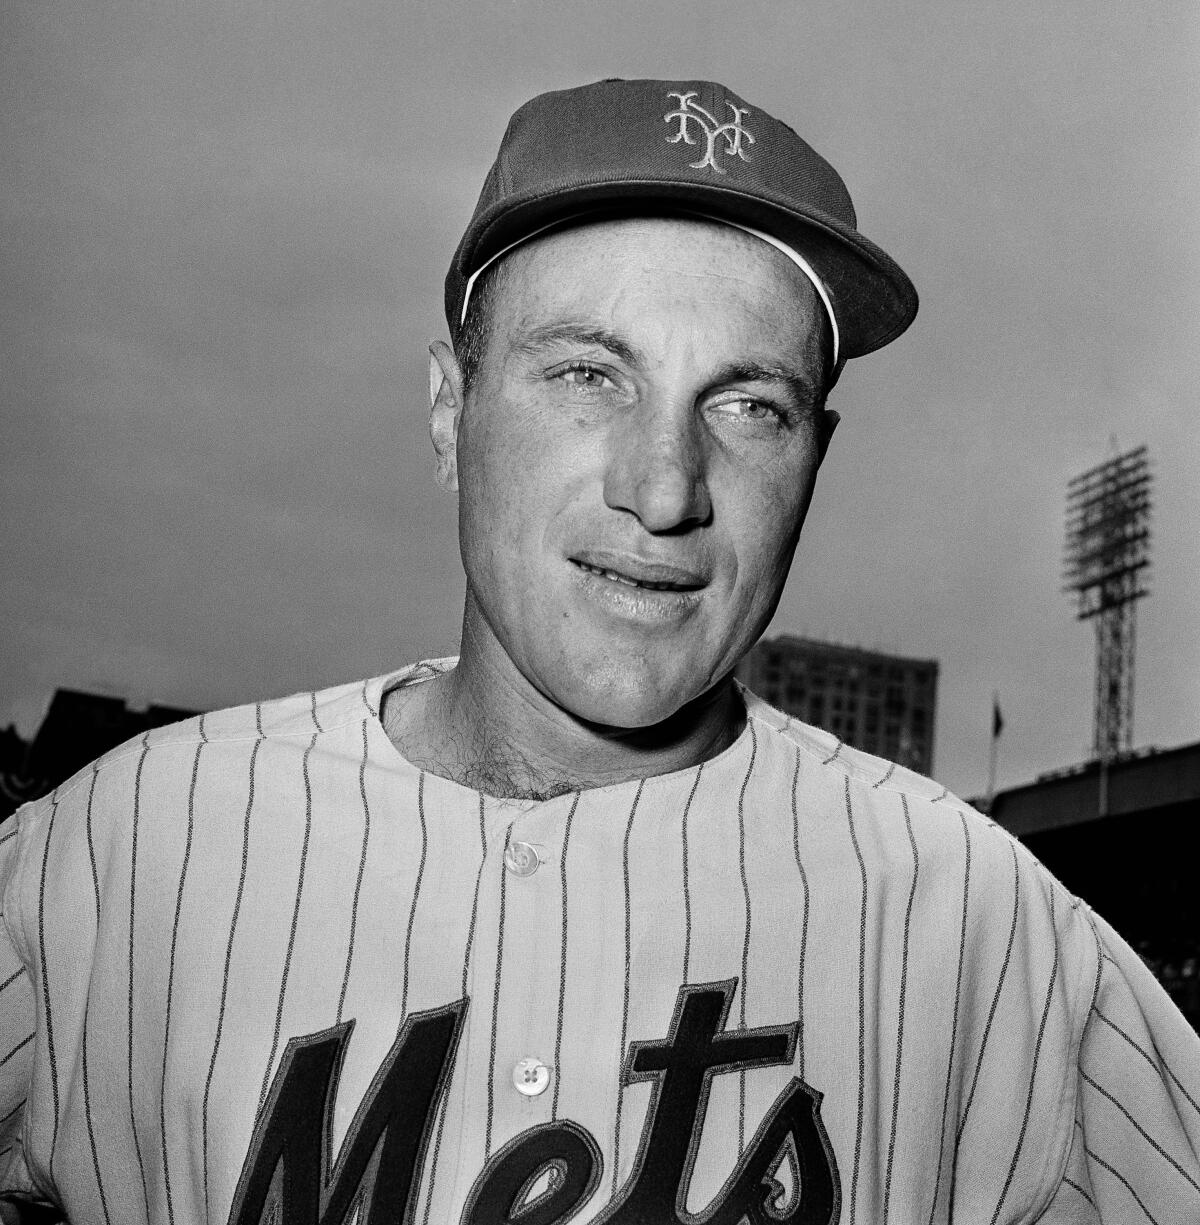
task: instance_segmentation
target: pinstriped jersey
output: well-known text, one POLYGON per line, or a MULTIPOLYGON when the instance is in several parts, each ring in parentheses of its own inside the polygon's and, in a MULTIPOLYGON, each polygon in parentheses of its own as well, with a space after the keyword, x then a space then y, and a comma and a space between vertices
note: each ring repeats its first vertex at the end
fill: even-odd
POLYGON ((0 1184, 8 1197, 58 1205, 74 1223, 411 1222, 920 1222, 1200 1221, 1200 1045, 1166 995, 1120 938, 1003 831, 936 785, 791 720, 746 692, 746 728, 724 753, 692 769, 537 801, 492 798, 416 768, 397 753, 379 719, 385 690, 425 673, 408 673, 218 713, 149 733, 110 753, 0 828, 0 1184))

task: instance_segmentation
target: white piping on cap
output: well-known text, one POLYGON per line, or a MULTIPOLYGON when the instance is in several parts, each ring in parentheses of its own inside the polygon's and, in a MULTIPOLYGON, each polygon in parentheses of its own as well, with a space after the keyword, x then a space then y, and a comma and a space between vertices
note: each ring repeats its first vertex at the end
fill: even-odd
MULTIPOLYGON (((832 340, 832 366, 836 368, 840 352, 840 335, 836 316, 829 296, 820 278, 807 260, 794 249, 772 235, 736 221, 695 210, 673 209, 672 213, 706 220, 739 230, 761 240, 779 251, 793 263, 811 283, 824 307, 831 326, 832 340)), ((467 279, 459 322, 460 326, 465 320, 472 291, 479 277, 489 268, 516 248, 548 231, 568 224, 589 214, 578 214, 567 217, 561 217, 534 230, 511 243, 490 258, 467 279)))
POLYGON ((459 323, 460 327, 465 321, 470 297, 476 283, 485 271, 515 249, 549 230, 563 226, 588 214, 577 214, 558 218, 524 235, 506 246, 486 261, 473 273, 467 278, 459 323))
POLYGON ((810 264, 796 250, 770 234, 735 221, 705 213, 683 210, 691 215, 735 228, 761 240, 782 253, 800 270, 811 283, 824 307, 830 323, 832 336, 832 367, 836 369, 840 351, 840 336, 836 316, 829 296, 820 278, 810 264))

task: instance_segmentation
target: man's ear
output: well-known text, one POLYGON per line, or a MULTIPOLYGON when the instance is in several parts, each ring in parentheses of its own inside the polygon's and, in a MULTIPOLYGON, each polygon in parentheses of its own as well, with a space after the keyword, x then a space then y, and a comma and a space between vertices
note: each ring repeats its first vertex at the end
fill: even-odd
POLYGON ((429 384, 430 394, 430 434, 437 460, 436 479, 444 489, 453 492, 458 490, 457 458, 457 436, 463 405, 463 380, 461 368, 452 349, 445 342, 435 341, 430 346, 429 384))
POLYGON ((820 459, 823 461, 836 428, 840 421, 840 414, 835 410, 824 408, 822 412, 822 423, 820 449, 820 459))

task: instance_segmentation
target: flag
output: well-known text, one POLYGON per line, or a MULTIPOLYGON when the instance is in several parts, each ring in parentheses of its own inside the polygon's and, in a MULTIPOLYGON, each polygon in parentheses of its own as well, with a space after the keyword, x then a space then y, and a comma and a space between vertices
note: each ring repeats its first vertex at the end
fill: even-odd
POLYGON ((1004 723, 1000 708, 998 703, 998 699, 994 697, 993 708, 992 735, 993 739, 998 739, 1003 729, 1004 723))

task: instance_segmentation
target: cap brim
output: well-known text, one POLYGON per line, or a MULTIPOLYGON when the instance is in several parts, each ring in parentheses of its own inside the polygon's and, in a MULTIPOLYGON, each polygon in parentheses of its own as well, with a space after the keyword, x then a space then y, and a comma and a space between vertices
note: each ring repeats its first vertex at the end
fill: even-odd
POLYGON ((866 355, 894 340, 910 325, 918 309, 918 297, 912 282, 894 260, 854 228, 817 209, 800 210, 787 203, 710 183, 698 184, 647 180, 576 183, 518 201, 509 196, 500 208, 484 212, 474 220, 455 253, 452 278, 447 279, 446 308, 452 332, 456 331, 468 277, 505 249, 559 220, 592 215, 642 215, 681 206, 764 230, 801 253, 821 277, 837 315, 844 359, 866 355))

